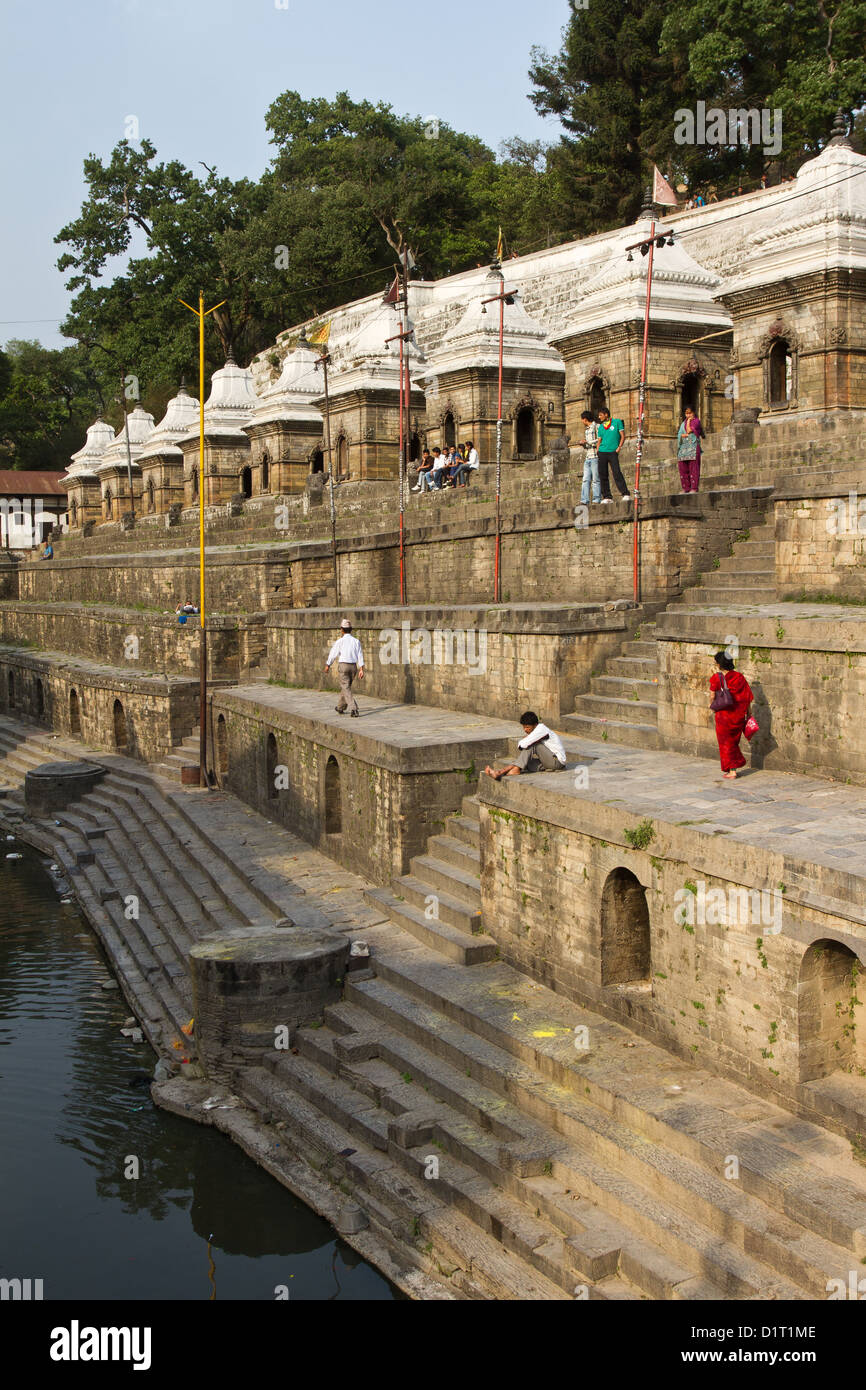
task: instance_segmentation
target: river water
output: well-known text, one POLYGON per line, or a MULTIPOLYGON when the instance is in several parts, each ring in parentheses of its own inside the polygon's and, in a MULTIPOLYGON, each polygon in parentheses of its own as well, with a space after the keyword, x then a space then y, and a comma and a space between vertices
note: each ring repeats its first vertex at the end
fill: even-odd
POLYGON ((120 1036, 128 1008, 111 972, 99 944, 74 901, 64 905, 42 857, 20 842, 0 841, 0 1278, 42 1279, 44 1299, 273 1300, 281 1285, 293 1300, 391 1300, 402 1296, 336 1235, 331 1227, 262 1170, 222 1134, 155 1108, 143 1079, 156 1065, 151 1048, 120 1036))

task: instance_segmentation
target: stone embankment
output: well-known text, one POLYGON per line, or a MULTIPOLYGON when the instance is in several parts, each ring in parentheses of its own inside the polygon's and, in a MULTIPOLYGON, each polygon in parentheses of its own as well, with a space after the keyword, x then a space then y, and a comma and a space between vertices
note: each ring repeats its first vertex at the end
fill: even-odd
POLYGON ((180 788, 119 755, 104 756, 5 718, 0 723, 0 768, 10 785, 0 804, 3 822, 61 862, 151 1042, 176 1075, 153 1088, 156 1102, 199 1122, 215 1124, 311 1206, 414 1299, 821 1299, 866 1258, 866 1177, 848 1142, 659 1047, 492 958, 485 938, 476 937, 481 806, 470 795, 405 877, 388 896, 227 795, 180 788), (291 925, 370 945, 371 968, 348 971, 341 998, 254 1061, 233 1068, 229 1085, 201 1077, 194 1043, 183 1031, 193 1012, 188 956, 196 943, 293 933, 291 925), (27 819, 18 786, 28 770, 49 760, 84 757, 105 769, 97 788, 48 819, 27 819), (417 894, 433 883, 446 905, 441 937, 417 908, 417 894), (474 957, 454 947, 476 939, 483 948, 474 957))

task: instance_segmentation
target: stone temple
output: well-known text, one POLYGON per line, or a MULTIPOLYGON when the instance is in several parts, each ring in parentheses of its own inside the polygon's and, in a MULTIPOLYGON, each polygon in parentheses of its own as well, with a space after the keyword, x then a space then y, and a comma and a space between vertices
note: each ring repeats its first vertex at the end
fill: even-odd
POLYGON ((68 521, 51 562, 4 555, 0 617, 2 818, 60 859, 169 1075, 154 1087, 158 1103, 225 1130, 416 1299, 832 1299, 866 1294, 866 588, 863 438, 866 425, 866 166, 841 127, 791 183, 657 220, 638 536, 633 501, 581 508, 580 414, 604 406, 625 422, 624 473, 633 487, 648 259, 627 249, 651 233, 650 209, 632 226, 409 289, 409 452, 473 439, 482 463, 468 490, 405 495, 405 605, 400 592, 398 313, 375 295, 332 314, 328 399, 312 339, 322 320, 292 327, 248 367, 230 361, 214 374, 204 409, 204 490, 200 498, 198 403, 181 385, 160 421, 136 407, 120 435, 96 420, 67 471, 68 521), (759 728, 736 786, 721 779, 707 684, 723 647, 752 686, 759 728), (561 734, 568 769, 494 781, 482 769, 512 755, 526 708, 561 734), (345 616, 366 651, 358 721, 340 718, 324 660, 345 616), (197 597, 199 505, 206 520, 208 784, 199 784, 199 618, 178 623, 175 605, 197 597), (695 408, 706 430, 700 492, 680 492, 675 436, 686 405, 695 408), (499 307, 487 299, 513 290, 504 312, 500 602, 494 602, 499 307), (233 1109, 202 1108, 213 1093, 237 1096, 233 1109))

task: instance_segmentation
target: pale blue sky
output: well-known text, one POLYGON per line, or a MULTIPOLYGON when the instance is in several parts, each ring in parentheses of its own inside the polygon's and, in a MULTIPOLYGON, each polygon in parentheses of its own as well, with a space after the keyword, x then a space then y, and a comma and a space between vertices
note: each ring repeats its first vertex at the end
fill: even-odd
POLYGON ((295 88, 306 96, 329 96, 344 88, 356 99, 385 100, 401 113, 439 116, 453 126, 478 135, 495 149, 509 135, 556 139, 560 126, 540 120, 527 98, 531 45, 556 49, 569 12, 566 0, 491 0, 439 0, 421 5, 395 0, 286 0, 212 0, 1 0, 0 67, 4 129, 0 159, 3 192, 0 213, 0 343, 12 337, 38 338, 49 347, 64 344, 56 329, 70 299, 54 263, 62 249, 53 243, 54 234, 77 213, 84 195, 82 160, 90 152, 104 157, 123 136, 126 117, 134 115, 163 158, 178 158, 196 170, 200 159, 231 176, 259 176, 271 156, 263 116, 279 92, 295 88))

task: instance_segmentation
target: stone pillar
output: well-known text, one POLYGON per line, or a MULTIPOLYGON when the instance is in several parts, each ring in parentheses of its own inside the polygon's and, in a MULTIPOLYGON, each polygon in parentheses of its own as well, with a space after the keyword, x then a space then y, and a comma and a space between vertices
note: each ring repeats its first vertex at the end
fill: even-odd
POLYGON ((329 931, 296 928, 287 923, 286 929, 204 938, 190 952, 196 1037, 200 1060, 208 1078, 229 1084, 234 1067, 260 1060, 260 1054, 281 1044, 286 1048, 297 1025, 320 1017, 326 1005, 340 1000, 350 947, 343 936, 329 931))

